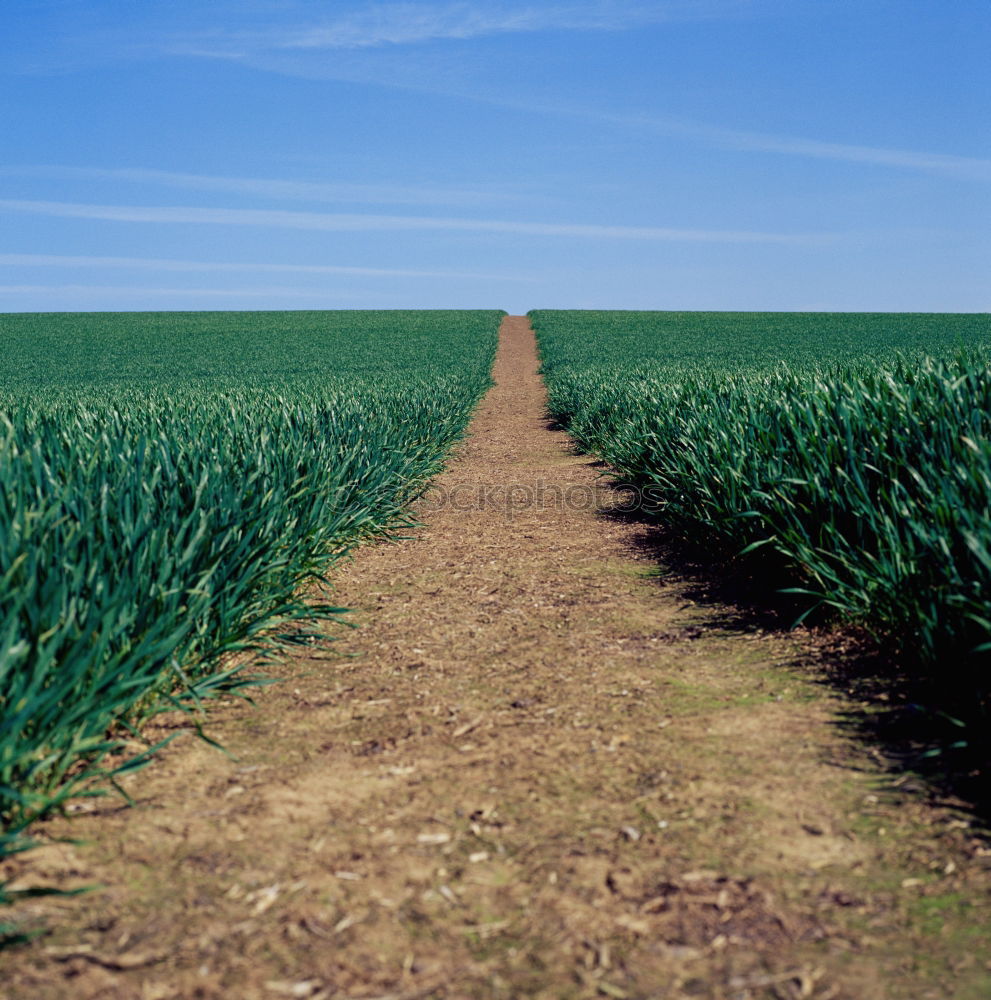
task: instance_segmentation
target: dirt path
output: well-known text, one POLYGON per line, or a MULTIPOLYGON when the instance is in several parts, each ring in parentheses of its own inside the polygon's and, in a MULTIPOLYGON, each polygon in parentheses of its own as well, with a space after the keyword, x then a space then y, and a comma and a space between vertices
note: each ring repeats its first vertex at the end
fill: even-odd
POLYGON ((596 515, 591 499, 601 484, 594 463, 571 454, 565 434, 547 430, 532 335, 524 318, 506 319, 493 390, 480 407, 467 440, 421 512, 426 526, 413 541, 368 547, 338 576, 339 598, 363 625, 332 646, 279 668, 287 682, 262 693, 257 710, 221 707, 210 727, 238 760, 186 739, 130 784, 137 809, 102 799, 96 811, 49 824, 49 834, 86 839, 81 845, 51 844, 22 862, 25 881, 102 882, 106 891, 63 902, 40 901, 22 910, 57 927, 55 934, 7 955, 0 994, 12 998, 437 998, 944 998, 989 996, 988 857, 963 816, 882 781, 879 768, 833 724, 844 704, 818 684, 807 639, 749 631, 728 609, 693 604, 684 583, 657 572, 643 549, 647 528, 596 515))

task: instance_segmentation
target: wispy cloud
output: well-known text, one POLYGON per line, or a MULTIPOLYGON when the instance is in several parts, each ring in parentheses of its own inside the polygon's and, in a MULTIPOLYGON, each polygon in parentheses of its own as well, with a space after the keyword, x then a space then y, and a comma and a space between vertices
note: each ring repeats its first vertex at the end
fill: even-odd
POLYGON ((849 162, 911 170, 968 180, 991 182, 991 160, 950 154, 857 145, 753 132, 712 129, 711 133, 713 140, 739 150, 772 153, 811 158, 849 162))
POLYGON ((290 180, 220 176, 142 168, 112 168, 41 165, 9 166, 0 166, 0 176, 23 176, 69 180, 75 179, 147 184, 186 190, 197 190, 274 199, 332 203, 427 205, 475 205, 516 200, 518 196, 499 189, 498 185, 454 188, 427 187, 410 184, 368 184, 313 182, 290 180))
POLYGON ((836 238, 825 234, 792 234, 744 230, 721 230, 569 223, 557 223, 441 217, 305 212, 276 210, 230 209, 169 206, 120 206, 25 200, 0 200, 0 211, 71 218, 135 223, 246 226, 341 232, 443 231, 521 236, 707 243, 820 244, 836 238))
POLYGON ((167 43, 172 53, 224 59, 246 58, 265 50, 336 50, 419 44, 437 40, 465 40, 494 35, 546 31, 621 31, 648 24, 708 18, 749 7, 747 0, 602 0, 587 2, 536 4, 498 2, 400 3, 374 3, 343 14, 300 25, 266 30, 216 30, 167 43))
POLYGON ((966 180, 991 181, 991 160, 959 155, 860 145, 737 129, 645 116, 608 115, 592 112, 593 116, 665 134, 693 137, 724 148, 742 151, 788 155, 798 157, 858 163, 931 173, 966 180))
POLYGON ((313 275, 337 275, 350 277, 459 279, 515 282, 536 280, 526 276, 438 270, 375 268, 356 266, 192 261, 171 259, 97 256, 47 255, 22 253, 0 253, 0 266, 17 267, 124 269, 164 272, 223 273, 255 273, 313 275))
POLYGON ((329 66, 323 58, 316 64, 301 57, 299 62, 292 57, 289 46, 273 47, 247 60, 259 68, 305 76, 352 79, 512 110, 621 125, 637 131, 672 137, 711 147, 746 152, 850 163, 924 173, 958 180, 991 182, 991 159, 949 153, 849 143, 824 139, 742 129, 662 115, 605 110, 506 98, 504 94, 486 93, 484 88, 453 85, 448 81, 432 85, 424 72, 394 74, 395 67, 367 66, 347 67, 339 62, 329 66))
POLYGON ((491 36, 549 31, 624 31, 651 24, 704 20, 746 13, 766 0, 551 0, 545 4, 529 0, 436 0, 393 2, 342 0, 331 5, 320 0, 311 2, 245 3, 241 0, 216 0, 199 8, 177 9, 176 5, 134 4, 99 10, 99 5, 72 4, 58 20, 58 29, 46 35, 41 46, 30 18, 20 25, 21 37, 0 72, 59 73, 116 61, 178 56, 233 62, 303 76, 320 75, 306 54, 336 53, 337 58, 378 50, 413 49, 426 43, 467 41, 491 36))
POLYGON ((348 290, 343 291, 307 288, 292 288, 283 286, 239 288, 193 288, 110 286, 74 284, 49 285, 37 284, 9 284, 0 286, 0 295, 16 296, 77 297, 115 298, 126 297, 148 298, 153 297, 183 298, 196 299, 205 297, 239 299, 247 297, 268 299, 283 298, 294 300, 305 299, 316 299, 330 301, 351 300, 359 295, 348 290))
POLYGON ((506 100, 500 97, 490 99, 480 96, 473 99, 496 106, 535 114, 569 118, 624 127, 636 132, 681 138, 731 150, 857 163, 928 173, 957 179, 991 182, 991 159, 933 152, 853 144, 732 128, 648 113, 615 112, 566 104, 506 100))

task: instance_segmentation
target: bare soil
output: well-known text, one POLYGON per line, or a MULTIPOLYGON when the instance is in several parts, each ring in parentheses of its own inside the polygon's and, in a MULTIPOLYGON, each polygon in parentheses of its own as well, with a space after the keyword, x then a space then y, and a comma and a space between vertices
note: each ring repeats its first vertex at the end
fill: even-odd
POLYGON ((685 581, 650 557, 650 528, 597 510, 616 502, 591 459, 574 455, 566 434, 548 428, 532 333, 524 317, 505 320, 492 389, 446 471, 418 508, 423 525, 409 540, 363 547, 336 578, 337 597, 360 626, 275 668, 283 683, 262 692, 255 710, 233 703, 214 709, 208 726, 232 757, 190 737, 171 745, 154 766, 128 780, 134 808, 108 797, 42 827, 49 844, 6 865, 21 884, 102 885, 82 897, 24 902, 16 916, 52 932, 1 956, 0 995, 9 998, 244 998, 681 998, 974 998, 991 996, 991 855, 964 809, 932 802, 838 724, 852 706, 822 683, 824 647, 812 633, 763 632, 730 607, 695 602, 685 581))

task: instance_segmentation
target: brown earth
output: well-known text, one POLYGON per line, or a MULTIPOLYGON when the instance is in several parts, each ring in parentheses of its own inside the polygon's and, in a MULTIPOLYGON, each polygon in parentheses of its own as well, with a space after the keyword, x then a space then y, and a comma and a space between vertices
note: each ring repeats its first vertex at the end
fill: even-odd
POLYGON ((191 738, 168 747, 154 766, 128 780, 136 808, 105 798, 41 829, 50 844, 6 866, 21 884, 104 885, 78 898, 20 904, 18 918, 53 932, 1 956, 0 995, 9 998, 391 998, 850 998, 974 998, 991 996, 990 856, 965 812, 929 803, 836 725, 851 705, 821 684, 823 648, 807 633, 764 633, 729 608, 693 602, 686 581, 652 562, 647 527, 595 511, 615 500, 590 459, 574 456, 565 433, 547 429, 532 333, 524 317, 505 320, 494 388, 477 411, 469 436, 418 511, 425 525, 411 540, 367 546, 337 575, 337 596, 362 627, 276 668, 285 682, 261 693, 255 710, 231 703, 212 712, 209 729, 235 755, 230 758, 191 738))

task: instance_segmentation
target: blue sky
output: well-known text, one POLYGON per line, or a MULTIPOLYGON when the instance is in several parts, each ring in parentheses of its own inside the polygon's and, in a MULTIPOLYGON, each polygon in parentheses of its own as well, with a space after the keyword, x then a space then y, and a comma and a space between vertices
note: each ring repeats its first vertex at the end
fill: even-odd
POLYGON ((390 2, 291 0, 168 0, 5 0, 0 13, 0 311, 36 310, 432 307, 882 310, 991 311, 991 5, 985 0, 522 0, 390 2))

